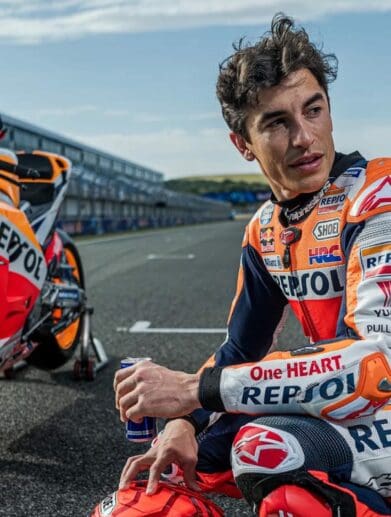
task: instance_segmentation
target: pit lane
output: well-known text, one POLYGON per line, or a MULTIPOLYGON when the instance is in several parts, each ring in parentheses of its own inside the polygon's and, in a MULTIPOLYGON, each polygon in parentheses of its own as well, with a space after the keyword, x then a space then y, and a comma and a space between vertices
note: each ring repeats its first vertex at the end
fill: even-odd
MULTIPOLYGON (((77 240, 85 269, 89 300, 94 307, 93 331, 103 343, 111 361, 93 383, 73 381, 71 374, 73 360, 57 371, 51 373, 29 368, 19 372, 15 380, 10 381, 0 378, 0 517, 85 517, 95 504, 115 489, 126 457, 140 452, 142 447, 127 443, 114 404, 112 381, 120 359, 128 355, 151 356, 154 360, 172 368, 195 371, 224 339, 223 333, 197 333, 196 329, 221 329, 225 327, 229 306, 234 293, 243 231, 246 220, 77 240), (139 321, 148 321, 156 329, 192 329, 196 332, 118 332, 117 328, 130 328, 139 321)), ((224 508, 227 516, 251 516, 246 504, 220 497, 215 500, 224 508)), ((297 324, 291 320, 280 341, 288 345, 301 339, 297 324)))

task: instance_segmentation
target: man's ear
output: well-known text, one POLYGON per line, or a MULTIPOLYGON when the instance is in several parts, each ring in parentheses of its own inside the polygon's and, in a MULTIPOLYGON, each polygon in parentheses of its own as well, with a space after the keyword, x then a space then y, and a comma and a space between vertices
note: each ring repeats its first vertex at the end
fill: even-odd
POLYGON ((237 133, 231 132, 229 135, 231 141, 238 150, 243 157, 248 161, 252 161, 256 158, 255 157, 252 151, 247 147, 248 145, 245 139, 237 133))

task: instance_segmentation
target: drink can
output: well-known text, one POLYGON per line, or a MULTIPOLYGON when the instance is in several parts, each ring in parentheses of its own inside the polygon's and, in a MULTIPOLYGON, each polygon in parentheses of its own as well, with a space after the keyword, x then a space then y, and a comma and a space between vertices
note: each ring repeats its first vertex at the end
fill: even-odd
MULTIPOLYGON (((157 434, 157 426, 155 417, 144 417, 140 423, 138 423, 128 420, 125 425, 126 433, 126 437, 129 441, 138 443, 150 441, 154 439, 157 434)), ((126 368, 134 365, 139 362, 152 359, 148 357, 141 357, 137 358, 133 357, 127 357, 121 361, 121 368, 126 368)))

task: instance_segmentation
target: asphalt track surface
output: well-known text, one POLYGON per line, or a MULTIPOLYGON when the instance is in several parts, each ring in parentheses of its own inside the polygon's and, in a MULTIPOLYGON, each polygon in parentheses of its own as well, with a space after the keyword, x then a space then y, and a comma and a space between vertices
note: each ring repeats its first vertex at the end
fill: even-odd
MULTIPOLYGON (((156 361, 175 369, 195 371, 223 340, 224 334, 191 332, 183 333, 177 329, 224 329, 229 306, 234 293, 244 221, 226 222, 87 239, 77 241, 86 272, 89 301, 94 307, 93 331, 103 343, 110 357, 110 364, 100 373, 94 382, 74 381, 71 374, 73 361, 53 373, 30 368, 20 371, 15 380, 10 381, 0 378, 0 517, 86 517, 97 503, 116 488, 122 467, 127 457, 139 453, 142 447, 127 442, 115 408, 112 386, 113 375, 121 359, 129 355, 150 356, 156 361), (166 332, 131 333, 123 331, 139 321, 150 321, 150 328, 172 329, 166 332)), ((251 516, 245 503, 219 497, 215 500, 223 507, 227 516, 251 516)), ((302 340, 296 322, 290 321, 280 341, 289 346, 302 340)))

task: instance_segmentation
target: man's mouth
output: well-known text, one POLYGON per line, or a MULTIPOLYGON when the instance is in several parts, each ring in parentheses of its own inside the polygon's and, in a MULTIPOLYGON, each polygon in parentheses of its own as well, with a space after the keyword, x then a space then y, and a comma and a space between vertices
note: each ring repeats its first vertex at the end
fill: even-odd
POLYGON ((323 153, 310 153, 312 154, 305 155, 294 161, 289 164, 291 168, 292 167, 300 171, 305 172, 312 172, 316 170, 320 165, 323 157, 323 153))

